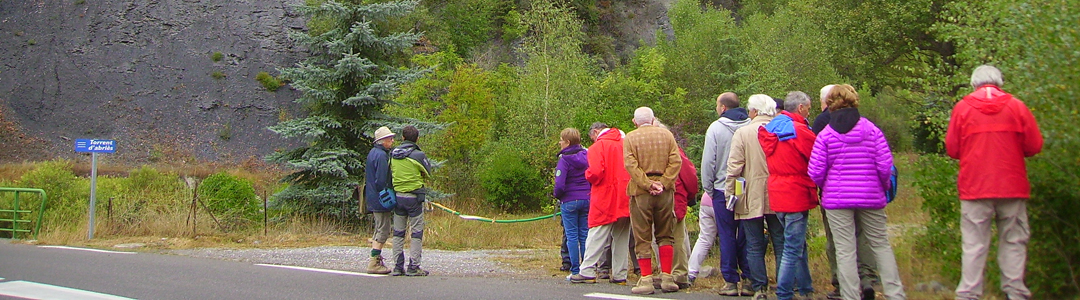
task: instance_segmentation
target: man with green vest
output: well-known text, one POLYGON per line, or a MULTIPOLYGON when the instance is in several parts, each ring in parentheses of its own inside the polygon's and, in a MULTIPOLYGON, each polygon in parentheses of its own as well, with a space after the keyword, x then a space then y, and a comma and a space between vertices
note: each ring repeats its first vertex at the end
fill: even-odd
POLYGON ((427 276, 428 272, 420 268, 422 249, 422 240, 424 228, 423 213, 423 205, 426 192, 424 188, 424 180, 430 178, 431 167, 425 154, 416 143, 419 135, 418 129, 411 125, 403 128, 402 133, 404 141, 391 151, 391 168, 393 185, 396 192, 397 204, 394 209, 393 226, 393 253, 395 266, 390 275, 395 276, 427 276), (410 248, 408 268, 405 268, 405 257, 403 251, 406 228, 410 236, 410 248))

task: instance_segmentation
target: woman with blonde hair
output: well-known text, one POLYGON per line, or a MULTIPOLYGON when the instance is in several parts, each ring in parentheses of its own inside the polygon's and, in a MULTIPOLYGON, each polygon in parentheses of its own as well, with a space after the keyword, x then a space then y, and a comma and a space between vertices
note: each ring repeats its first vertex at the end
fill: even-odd
POLYGON ((891 184, 890 179, 893 158, 886 140, 880 129, 858 113, 859 96, 852 86, 844 84, 833 86, 826 99, 831 115, 829 123, 816 138, 807 173, 822 190, 822 206, 825 210, 835 243, 838 275, 843 299, 850 300, 860 299, 861 293, 857 265, 855 231, 860 230, 864 232, 876 259, 879 273, 886 297, 891 300, 906 299, 899 276, 894 255, 888 240, 886 227, 887 219, 884 209, 887 203, 885 195, 891 184))

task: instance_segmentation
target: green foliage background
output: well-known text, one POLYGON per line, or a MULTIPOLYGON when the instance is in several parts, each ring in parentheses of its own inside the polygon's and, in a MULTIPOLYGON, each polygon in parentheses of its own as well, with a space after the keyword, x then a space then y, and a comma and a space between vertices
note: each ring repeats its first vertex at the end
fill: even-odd
MULTIPOLYGON (((351 121, 328 123, 309 118, 286 122, 296 127, 349 132, 329 140, 311 139, 309 149, 348 149, 315 161, 338 164, 346 172, 331 172, 338 187, 360 180, 361 154, 370 145, 364 134, 378 125, 406 122, 435 122, 447 124, 445 130, 427 130, 421 143, 432 158, 448 160, 431 185, 456 194, 452 201, 484 203, 495 209, 521 213, 551 208, 550 192, 559 130, 568 126, 584 130, 597 120, 629 132, 633 108, 649 105, 672 128, 695 164, 700 160, 701 135, 715 118, 715 96, 732 90, 744 99, 757 92, 781 98, 789 91, 800 90, 816 98, 822 85, 848 82, 859 89, 862 113, 882 128, 893 149, 920 153, 915 185, 931 218, 924 231, 917 253, 942 266, 941 279, 951 285, 958 279, 958 203, 955 184, 956 161, 945 157, 942 141, 952 106, 969 91, 969 72, 980 64, 995 64, 1006 74, 1005 88, 1033 109, 1047 142, 1043 153, 1027 161, 1034 192, 1028 206, 1032 232, 1028 282, 1039 298, 1069 298, 1080 293, 1080 223, 1077 187, 1080 183, 1080 127, 1075 125, 1080 72, 1080 52, 1076 51, 1080 10, 1074 1, 843 0, 675 1, 667 12, 671 32, 657 31, 655 43, 641 43, 634 51, 615 53, 613 26, 619 1, 591 0, 426 0, 417 2, 362 1, 363 5, 415 4, 411 12, 377 22, 376 33, 404 32, 423 33, 409 52, 388 57, 364 47, 351 48, 363 58, 378 59, 380 69, 389 72, 422 69, 429 72, 400 81, 400 93, 388 93, 356 114, 340 115, 351 121)), ((329 39, 320 40, 358 22, 329 13, 315 13, 324 1, 308 0, 309 31, 299 41, 313 41, 313 59, 302 67, 329 66, 342 56, 324 51, 329 39)), ((307 84, 295 71, 285 71, 282 75, 309 98, 333 90, 339 102, 346 87, 366 87, 370 82, 329 81, 318 85, 307 84)), ((314 115, 343 110, 315 100, 314 115)), ((286 192, 284 199, 322 199, 320 195, 286 192)), ((312 168, 296 159, 301 152, 292 152, 295 166, 312 168)), ((323 172, 312 171, 288 178, 295 180, 323 172)))

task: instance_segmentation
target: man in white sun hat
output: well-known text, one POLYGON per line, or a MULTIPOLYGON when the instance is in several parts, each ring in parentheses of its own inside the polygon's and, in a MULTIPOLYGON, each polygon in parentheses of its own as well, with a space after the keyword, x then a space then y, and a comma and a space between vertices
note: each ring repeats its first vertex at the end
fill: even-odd
POLYGON ((392 193, 392 184, 389 161, 390 159, 389 152, 392 148, 394 133, 388 128, 384 126, 377 129, 374 133, 374 144, 367 157, 365 167, 365 183, 364 196, 367 209, 372 213, 374 224, 374 235, 372 239, 372 245, 371 256, 367 268, 367 273, 376 274, 387 274, 392 271, 384 265, 381 253, 383 246, 390 234, 392 218, 392 207, 385 207, 380 199, 380 192, 389 189, 392 193))

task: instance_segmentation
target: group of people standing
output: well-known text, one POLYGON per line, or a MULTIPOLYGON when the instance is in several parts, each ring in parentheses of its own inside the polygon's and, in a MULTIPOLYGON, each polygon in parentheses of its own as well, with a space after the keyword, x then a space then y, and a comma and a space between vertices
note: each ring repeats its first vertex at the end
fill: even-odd
MULTIPOLYGON (((821 114, 810 124, 811 99, 805 92, 793 91, 782 100, 759 94, 750 96, 744 109, 736 93, 721 93, 716 102, 717 119, 707 129, 700 172, 702 208, 699 213, 701 235, 691 252, 682 221, 698 192, 698 175, 672 135, 647 106, 636 109, 633 121, 637 128, 628 134, 599 122, 590 127, 589 136, 595 143, 585 150, 579 132, 571 127, 561 132, 554 196, 560 199, 570 264, 568 279, 574 283, 595 283, 598 277, 620 285, 627 281, 628 256, 633 255, 642 277, 631 290, 635 295, 677 291, 692 284, 714 239, 720 246, 720 270, 725 283, 719 294, 767 299, 770 292, 764 256, 769 242, 773 246, 777 271, 775 295, 779 299, 809 299, 814 292, 808 263, 807 226, 810 211, 821 205, 834 291, 826 295, 829 299, 874 299, 874 281, 880 281, 887 299, 906 299, 887 231, 885 210, 895 177, 892 153, 881 129, 859 113, 859 94, 851 85, 827 85, 820 90, 821 114), (610 256, 610 272, 597 272, 603 256, 610 256), (658 259, 659 273, 653 270, 653 258, 658 259)), ((1030 193, 1023 159, 1039 153, 1043 140, 1031 112, 1018 100, 1001 90, 1002 73, 990 65, 975 69, 970 83, 975 90, 955 106, 946 137, 947 154, 960 160, 959 187, 961 203, 963 246, 963 278, 956 291, 956 299, 978 299, 982 294, 982 276, 990 235, 990 221, 997 217, 1003 290, 1010 299, 1029 299, 1031 294, 1022 282, 1028 235, 1025 202, 1030 193)))
MULTIPOLYGON (((598 278, 625 286, 631 261, 642 277, 630 290, 635 294, 677 291, 692 285, 714 240, 720 247, 720 272, 725 282, 719 294, 766 299, 770 292, 765 258, 766 248, 771 241, 777 266, 775 295, 779 299, 806 299, 814 293, 808 262, 807 227, 810 211, 821 205, 834 290, 828 299, 874 299, 873 281, 879 281, 888 300, 906 299, 887 231, 887 191, 894 187, 895 168, 889 145, 880 129, 859 113, 859 95, 851 85, 827 85, 820 90, 821 114, 810 124, 811 97, 796 90, 781 100, 762 94, 750 95, 744 108, 736 93, 719 94, 716 103, 717 118, 706 131, 699 181, 696 169, 668 130, 647 106, 635 109, 633 120, 636 129, 627 133, 597 121, 587 131, 593 143, 587 150, 577 129, 568 128, 561 131, 553 195, 559 199, 571 274, 566 278, 573 283, 595 283, 598 278), (700 186, 702 192, 699 216, 701 235, 691 251, 683 220, 690 206, 694 206, 700 186)), ((963 242, 962 278, 956 290, 956 299, 979 299, 982 295, 983 272, 991 238, 991 221, 997 221, 1002 289, 1009 299, 1029 299, 1032 295, 1023 282, 1029 233, 1026 205, 1030 190, 1024 158, 1039 153, 1044 142, 1030 109, 1000 88, 1003 83, 1001 72, 992 66, 981 66, 972 73, 971 85, 975 90, 955 105, 945 138, 947 154, 960 162, 958 189, 961 202, 961 227, 963 242)), ((395 134, 385 127, 377 129, 366 163, 364 197, 375 227, 368 273, 426 277, 428 272, 420 268, 424 227, 422 207, 432 166, 416 142, 420 133, 414 126, 402 128, 403 143, 392 148, 395 134), (393 269, 385 267, 381 251, 393 228, 393 269), (410 253, 406 259, 403 248, 406 235, 410 236, 410 253)))

